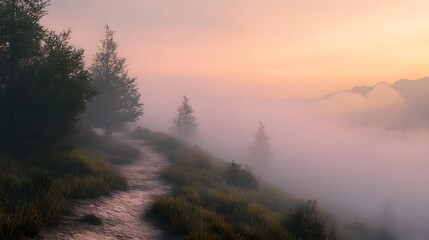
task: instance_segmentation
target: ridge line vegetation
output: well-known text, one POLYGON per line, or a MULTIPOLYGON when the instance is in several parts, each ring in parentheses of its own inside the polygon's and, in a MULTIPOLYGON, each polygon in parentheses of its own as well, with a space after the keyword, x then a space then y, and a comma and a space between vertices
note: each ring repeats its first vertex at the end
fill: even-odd
POLYGON ((173 194, 169 196, 164 196, 156 200, 151 211, 164 219, 188 240, 203 239, 207 240, 218 239, 299 239, 308 240, 312 239, 329 240, 337 239, 335 235, 335 228, 330 227, 333 223, 324 218, 315 205, 308 206, 301 201, 271 186, 258 181, 252 174, 250 170, 234 162, 225 164, 196 147, 191 147, 165 134, 146 130, 138 129, 131 135, 137 138, 145 140, 166 154, 171 164, 163 173, 164 178, 174 185, 173 194), (300 209, 309 209, 309 215, 298 214, 300 209), (313 222, 308 225, 305 219, 308 215, 313 222), (296 228, 302 232, 294 231, 296 228), (236 174, 232 178, 231 174, 236 174), (291 224, 291 220, 296 225, 291 224))
POLYGON ((150 211, 151 216, 158 215, 187 240, 249 239, 272 240, 280 239, 303 240, 335 240, 339 239, 352 240, 396 240, 394 236, 385 230, 369 227, 360 222, 348 223, 337 223, 333 217, 322 212, 318 207, 316 201, 312 200, 306 202, 296 198, 277 188, 261 181, 254 176, 249 168, 235 162, 226 163, 196 147, 192 147, 162 132, 155 132, 145 129, 138 128, 130 135, 138 139, 142 139, 167 156, 171 164, 163 173, 164 178, 174 186, 172 194, 157 198, 150 211))

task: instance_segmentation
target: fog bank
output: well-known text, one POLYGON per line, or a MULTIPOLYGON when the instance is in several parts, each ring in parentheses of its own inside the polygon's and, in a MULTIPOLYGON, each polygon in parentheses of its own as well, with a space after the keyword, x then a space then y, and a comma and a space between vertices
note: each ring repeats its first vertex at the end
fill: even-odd
MULTIPOLYGON (((354 94, 342 93, 334 97, 312 101, 263 100, 241 99, 237 97, 207 95, 194 93, 188 94, 200 126, 195 142, 210 152, 228 160, 234 160, 249 164, 249 146, 256 131, 259 120, 266 125, 273 153, 272 158, 261 166, 253 165, 254 171, 264 179, 303 199, 316 199, 327 210, 333 213, 342 221, 364 221, 388 228, 399 235, 407 234, 408 239, 419 239, 419 236, 429 237, 425 229, 429 221, 429 210, 427 206, 429 199, 429 191, 427 187, 429 180, 429 129, 419 128, 410 130, 390 129, 381 124, 388 120, 394 121, 397 115, 382 115, 386 118, 382 121, 363 121, 359 116, 368 115, 385 111, 398 111, 405 105, 401 95, 382 84, 365 98, 354 94), (394 221, 384 222, 383 207, 388 203, 395 217, 394 221)), ((142 124, 153 129, 168 130, 180 100, 179 95, 172 95, 168 98, 159 96, 157 103, 146 102, 147 117, 143 119, 142 124)))

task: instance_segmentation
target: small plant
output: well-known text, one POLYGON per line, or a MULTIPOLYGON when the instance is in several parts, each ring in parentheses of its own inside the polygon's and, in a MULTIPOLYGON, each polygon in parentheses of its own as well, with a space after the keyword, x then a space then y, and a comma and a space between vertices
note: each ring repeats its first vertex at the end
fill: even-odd
POLYGON ((251 170, 249 166, 245 165, 244 169, 241 164, 239 164, 234 161, 230 162, 232 163, 227 163, 226 169, 224 174, 224 178, 227 183, 231 184, 247 189, 255 189, 258 187, 258 183, 253 175, 251 170))
POLYGON ((301 205, 297 207, 293 210, 291 214, 284 222, 284 224, 290 233, 294 235, 298 238, 304 240, 335 240, 336 228, 336 224, 334 220, 327 216, 322 216, 318 209, 316 200, 311 200, 306 203, 308 204, 301 205))

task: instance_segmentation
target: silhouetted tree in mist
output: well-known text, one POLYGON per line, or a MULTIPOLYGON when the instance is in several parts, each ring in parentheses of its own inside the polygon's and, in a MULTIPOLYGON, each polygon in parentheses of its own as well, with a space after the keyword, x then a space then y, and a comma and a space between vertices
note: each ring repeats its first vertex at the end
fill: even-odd
POLYGON ((397 228, 396 223, 396 218, 395 214, 394 209, 391 202, 388 200, 386 200, 383 204, 382 206, 381 213, 379 217, 380 219, 381 227, 388 231, 392 232, 393 231, 397 228))
POLYGON ((44 28, 40 23, 40 19, 46 14, 46 8, 50 2, 46 0, 0 0, 0 149, 7 150, 18 150, 22 152, 29 149, 34 149, 50 145, 71 132, 75 122, 79 119, 79 115, 84 111, 87 101, 93 97, 95 93, 90 80, 89 73, 85 69, 83 59, 83 50, 75 48, 69 42, 70 31, 57 34, 44 28))
POLYGON ((184 95, 183 98, 181 105, 178 107, 176 116, 173 120, 173 125, 172 129, 175 134, 179 136, 178 137, 186 139, 190 137, 197 129, 198 125, 195 117, 193 108, 190 106, 188 98, 184 95))
POLYGON ((141 96, 139 92, 134 78, 129 77, 126 68, 126 59, 119 57, 117 52, 118 44, 114 40, 114 32, 106 24, 105 31, 105 37, 101 42, 101 46, 96 54, 95 59, 90 69, 94 84, 98 91, 96 98, 89 104, 87 114, 85 118, 92 127, 102 128, 106 135, 111 135, 112 131, 120 127, 129 122, 136 122, 143 113, 143 105, 140 100, 141 96))
POLYGON ((269 138, 265 130, 266 126, 261 122, 260 121, 257 132, 254 137, 254 139, 251 145, 250 144, 251 158, 252 160, 257 163, 263 163, 267 161, 270 158, 271 154, 270 146, 269 142, 269 138))

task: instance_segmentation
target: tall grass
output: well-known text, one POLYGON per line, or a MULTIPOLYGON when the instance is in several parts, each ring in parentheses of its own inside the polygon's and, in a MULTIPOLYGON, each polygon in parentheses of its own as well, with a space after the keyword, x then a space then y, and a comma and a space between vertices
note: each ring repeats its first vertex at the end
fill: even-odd
POLYGON ((274 188, 266 188, 263 184, 256 188, 241 187, 240 184, 229 184, 225 177, 226 166, 198 148, 191 148, 164 134, 151 132, 147 130, 137 130, 132 135, 144 139, 168 155, 172 163, 162 174, 165 178, 175 185, 173 196, 165 196, 155 201, 153 210, 169 222, 176 230, 184 235, 186 239, 295 239, 281 224, 283 214, 298 203, 296 199, 281 193, 274 188), (282 196, 282 198, 272 198, 272 196, 282 196))
POLYGON ((249 170, 233 163, 226 164, 196 147, 190 147, 171 137, 161 132, 153 132, 146 129, 138 129, 131 134, 135 137, 143 139, 168 156, 171 162, 170 166, 163 172, 163 176, 175 186, 172 195, 159 198, 155 201, 152 210, 161 216, 187 239, 249 239, 274 240, 278 239, 327 240, 343 239, 394 240, 393 236, 386 231, 369 228, 362 224, 352 225, 338 224, 338 232, 335 220, 320 212, 314 200, 306 203, 274 187, 259 181, 255 185, 254 178, 249 170), (242 180, 252 185, 243 184, 242 180), (230 173, 233 166, 234 173, 230 173))
POLYGON ((104 156, 110 163, 117 164, 127 164, 132 162, 136 160, 140 155, 140 151, 136 148, 126 143, 122 142, 116 138, 112 136, 98 136, 95 132, 91 131, 77 131, 69 140, 75 147, 88 150, 92 152, 98 153, 104 156))
POLYGON ((21 235, 34 236, 42 225, 53 225, 58 222, 62 215, 69 211, 69 199, 94 197, 108 193, 113 190, 127 189, 127 180, 115 172, 103 156, 83 150, 73 150, 68 152, 50 153, 41 153, 24 160, 16 160, 6 156, 0 157, 0 239, 18 239, 21 235))

